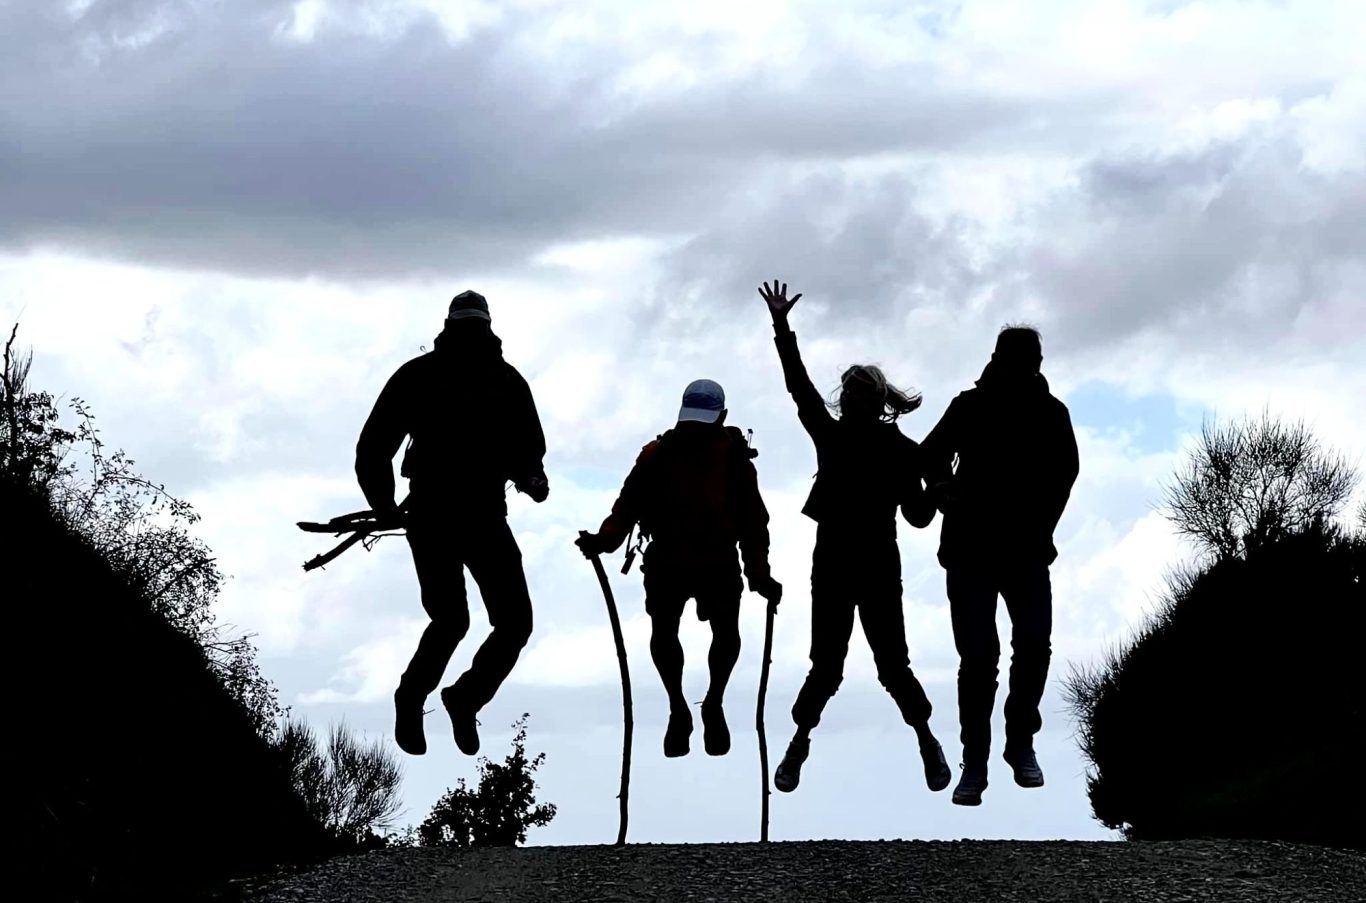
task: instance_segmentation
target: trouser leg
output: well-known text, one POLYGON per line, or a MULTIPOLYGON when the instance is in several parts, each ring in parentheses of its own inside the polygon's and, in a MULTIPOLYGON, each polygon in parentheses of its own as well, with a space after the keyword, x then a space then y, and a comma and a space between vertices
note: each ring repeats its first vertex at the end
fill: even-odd
POLYGON ((1033 737, 1042 727, 1040 704, 1046 684, 1051 657, 1051 640, 1052 604, 1050 575, 1046 566, 1031 566, 1012 571, 1001 580, 1001 593, 1012 623, 1011 647, 1012 651, 1009 673, 1009 689, 1004 709, 1007 750, 1013 747, 1031 748, 1033 737))
POLYGON ((468 632, 470 619, 462 562, 456 550, 456 540, 452 531, 415 523, 409 528, 407 538, 412 554, 421 592, 422 605, 431 620, 423 632, 416 650, 400 681, 400 691, 413 697, 425 699, 438 685, 458 644, 468 632))
POLYGON ((799 728, 809 730, 819 723, 823 710, 842 682, 843 670, 853 626, 855 604, 847 594, 822 592, 813 585, 812 611, 811 668, 799 692, 792 710, 793 720, 799 728))
POLYGON ((921 684, 915 676, 910 665, 903 613, 899 590, 895 596, 866 600, 859 605, 859 619, 876 664, 878 680, 895 701, 905 722, 910 726, 922 727, 927 724, 931 713, 931 704, 921 684))
POLYGON ((985 763, 990 753, 990 723, 996 690, 1000 648, 995 622, 997 589, 990 579, 976 572, 955 569, 947 572, 947 587, 955 645, 960 658, 958 677, 958 696, 963 762, 971 764, 985 763))
POLYGON ((469 670, 459 678, 453 688, 465 704, 477 711, 489 702, 514 666, 532 631, 532 610, 520 553, 506 520, 498 518, 473 527, 467 534, 467 565, 480 589, 488 615, 492 631, 475 655, 469 670))

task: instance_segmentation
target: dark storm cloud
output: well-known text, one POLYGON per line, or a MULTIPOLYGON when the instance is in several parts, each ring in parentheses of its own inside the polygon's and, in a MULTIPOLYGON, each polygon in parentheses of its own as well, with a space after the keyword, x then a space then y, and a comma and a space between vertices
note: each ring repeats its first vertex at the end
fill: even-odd
MULTIPOLYGON (((1005 320, 1038 317, 1049 336, 1071 351, 1099 350, 1146 332, 1172 338, 1178 347, 1245 347, 1286 335, 1305 312, 1340 309, 1366 291, 1366 275, 1360 265, 1366 232, 1366 171, 1317 171, 1305 165, 1302 145, 1284 122, 1194 151, 1145 154, 1102 153, 1079 162, 1075 180, 1066 180, 1025 215, 1019 241, 987 243, 976 224, 963 218, 933 219, 922 213, 917 184, 930 170, 872 177, 849 174, 839 167, 772 187, 673 253, 664 286, 691 298, 715 299, 705 308, 729 316, 729 304, 751 304, 758 279, 787 278, 810 297, 803 319, 825 312, 822 332, 833 335, 867 334, 869 322, 897 332, 898 314, 950 311, 964 330, 993 330, 1005 320)), ((663 304, 644 312, 645 328, 654 329, 671 308, 663 304)), ((675 328, 698 322, 693 312, 675 328)), ((937 335, 931 345, 957 341, 937 335)))
POLYGON ((938 224, 919 211, 915 177, 910 174, 883 175, 868 179, 851 178, 835 166, 772 188, 771 199, 737 207, 714 228, 696 237, 671 256, 669 285, 678 284, 692 297, 712 300, 706 307, 723 315, 734 305, 754 306, 757 281, 780 277, 811 298, 807 305, 835 314, 837 320, 862 329, 912 305, 964 299, 996 276, 971 258, 971 224, 956 218, 938 224))
MULTIPOLYGON (((8 53, 0 62, 0 91, 7 100, 0 126, 0 248, 55 246, 142 261, 291 275, 382 276, 497 268, 553 242, 618 235, 691 233, 777 159, 829 159, 909 148, 941 148, 993 142, 1004 130, 1031 132, 1053 115, 1044 104, 1007 103, 942 84, 913 66, 860 70, 855 59, 815 65, 802 85, 782 87, 760 78, 628 96, 616 82, 633 49, 594 39, 530 47, 536 12, 518 11, 460 41, 452 41, 433 17, 375 4, 346 4, 392 18, 387 32, 323 25, 310 42, 289 41, 278 32, 292 20, 291 4, 274 0, 216 4, 178 0, 103 0, 74 16, 56 4, 8 4, 0 12, 8 53)), ((694 56, 706 59, 705 39, 697 38, 694 56)), ((1085 114, 1073 97, 1070 116, 1085 114)))
POLYGON ((1308 309, 1329 309, 1366 290, 1366 276, 1358 265, 1366 245, 1366 173, 1359 170, 1320 173, 1305 166, 1301 146, 1281 129, 1256 129, 1242 138, 1192 153, 1097 159, 1084 170, 1080 193, 1059 202, 1026 257, 1029 286, 1064 315, 1057 319, 1068 341, 1077 345, 1098 344, 1148 330, 1194 337, 1206 346, 1285 338, 1308 309))

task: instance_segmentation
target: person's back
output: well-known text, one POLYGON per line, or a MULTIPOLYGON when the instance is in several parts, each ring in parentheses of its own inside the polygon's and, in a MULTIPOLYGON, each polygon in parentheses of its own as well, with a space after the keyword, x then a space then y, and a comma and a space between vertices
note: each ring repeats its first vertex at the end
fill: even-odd
POLYGON ((990 363, 975 387, 958 394, 938 427, 925 441, 933 469, 928 475, 932 486, 948 481, 947 467, 952 455, 940 443, 951 443, 959 463, 952 476, 952 501, 945 505, 939 558, 946 567, 959 563, 1029 560, 1049 564, 1057 557, 1051 537, 1076 473, 1077 452, 1067 407, 1052 395, 1042 373, 1021 373, 990 363))
POLYGON ((897 511, 900 502, 920 496, 920 461, 917 443, 903 434, 896 423, 852 418, 833 418, 833 427, 815 439, 818 469, 816 478, 802 512, 818 522, 853 530, 868 536, 895 536, 897 511))
POLYGON ((392 482, 391 460, 397 448, 394 437, 411 437, 399 473, 410 480, 415 493, 463 508, 506 513, 505 487, 509 479, 518 484, 539 472, 546 445, 528 385, 517 370, 502 357, 501 342, 481 319, 452 322, 435 341, 433 350, 403 364, 387 384, 361 436, 357 449, 357 471, 368 498, 376 487, 381 497, 392 482))
POLYGON ((745 476, 751 452, 738 428, 692 422, 678 424, 642 450, 644 484, 640 518, 641 530, 650 537, 657 553, 690 560, 719 558, 737 564, 736 550, 744 529, 758 518, 753 510, 755 495, 750 490, 745 476))
POLYGON ((709 755, 725 755, 731 744, 721 702, 740 650, 738 619, 742 593, 741 558, 752 590, 775 602, 782 590, 770 574, 768 560, 768 514, 760 496, 752 452, 740 430, 725 426, 725 391, 712 380, 695 380, 686 388, 676 426, 642 448, 611 511, 596 533, 584 532, 576 543, 587 557, 618 549, 635 525, 651 540, 642 561, 647 611, 652 621, 651 654, 669 698, 670 716, 663 745, 666 757, 687 755, 693 724, 682 686, 683 652, 678 637, 682 614, 689 599, 695 599, 698 619, 709 622, 713 637, 709 657, 710 685, 702 707, 705 748, 709 755))

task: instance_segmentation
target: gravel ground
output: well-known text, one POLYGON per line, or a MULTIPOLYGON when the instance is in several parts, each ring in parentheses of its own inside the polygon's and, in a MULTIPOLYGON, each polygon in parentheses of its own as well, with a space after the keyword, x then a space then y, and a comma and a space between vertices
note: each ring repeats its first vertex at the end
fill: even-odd
POLYGON ((662 900, 695 901, 952 901, 956 903, 998 901, 1316 901, 1351 903, 1366 901, 1366 856, 1358 852, 1271 842, 1193 841, 1162 843, 970 841, 952 842, 825 842, 756 844, 545 847, 465 851, 394 850, 332 860, 312 870, 237 889, 234 898, 252 903, 313 903, 318 900, 375 903, 498 900, 609 901, 662 900))

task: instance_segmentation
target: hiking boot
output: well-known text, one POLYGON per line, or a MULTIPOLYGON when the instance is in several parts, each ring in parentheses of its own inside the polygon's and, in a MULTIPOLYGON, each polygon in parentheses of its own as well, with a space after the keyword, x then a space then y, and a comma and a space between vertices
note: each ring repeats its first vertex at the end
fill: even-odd
POLYGON ((416 756, 425 754, 427 747, 423 728, 424 708, 425 699, 399 689, 394 693, 395 716, 394 739, 399 748, 407 754, 416 756))
POLYGON ((774 784, 781 792, 791 792, 799 786, 801 769, 809 754, 810 745, 809 738, 794 737, 789 745, 783 758, 776 769, 774 777, 774 784))
POLYGON ((687 755, 690 749, 690 736, 693 730, 693 720, 687 708, 672 709, 663 742, 665 756, 669 758, 681 757, 687 755))
POLYGON ((958 784, 955 788, 952 797, 952 802, 957 805, 968 806, 977 806, 981 804, 981 795, 988 785, 987 777, 988 769, 985 763, 960 766, 963 770, 958 784))
POLYGON ((475 710, 461 700, 458 693, 453 687, 442 690, 441 695, 442 702, 451 720, 453 737, 459 750, 467 755, 472 756, 478 753, 480 745, 477 729, 478 723, 475 710))
POLYGON ((713 756, 722 756, 728 753, 731 747, 731 737, 722 706, 719 702, 715 703, 703 702, 701 709, 701 713, 704 729, 704 747, 707 754, 713 756))
POLYGON ((920 746, 920 754, 923 762, 926 784, 931 791, 937 792, 946 788, 950 782, 952 775, 941 746, 936 740, 920 746))
POLYGON ((1021 788, 1036 788, 1044 786, 1044 776, 1033 749, 1029 747, 1016 750, 1007 749, 1003 755, 1004 760, 1012 767, 1015 781, 1021 788))

